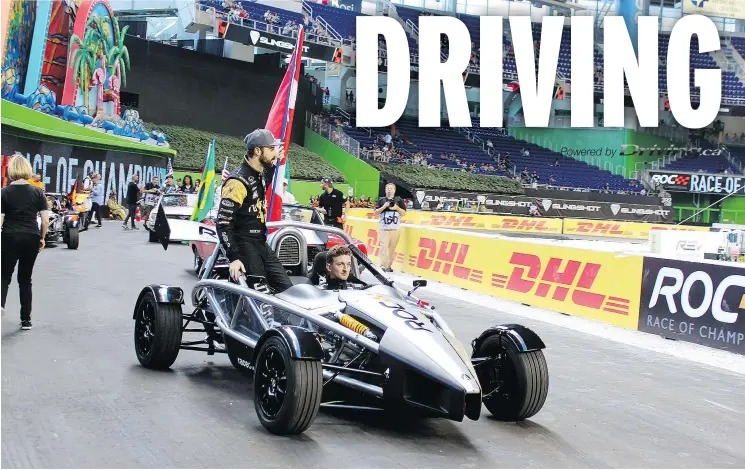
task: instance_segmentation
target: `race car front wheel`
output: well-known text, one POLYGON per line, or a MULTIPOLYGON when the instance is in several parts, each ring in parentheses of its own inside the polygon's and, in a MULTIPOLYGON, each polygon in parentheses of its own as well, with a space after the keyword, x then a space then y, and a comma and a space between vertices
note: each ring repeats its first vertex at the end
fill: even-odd
POLYGON ((147 368, 160 370, 169 368, 175 361, 179 353, 182 336, 182 313, 181 306, 177 304, 168 304, 158 303, 152 292, 147 292, 138 303, 136 307, 134 335, 135 350, 139 362, 147 368))
POLYGON ((261 423, 271 433, 282 435, 298 434, 304 432, 311 424, 319 411, 323 386, 321 361, 293 359, 284 341, 278 337, 270 337, 259 350, 254 373, 254 403, 256 412, 261 423))
POLYGON ((536 414, 544 405, 548 392, 549 379, 547 364, 542 350, 521 352, 507 339, 495 334, 484 340, 479 350, 474 352, 475 357, 487 357, 491 359, 475 367, 482 390, 483 403, 492 415, 497 419, 505 421, 519 421, 527 419, 536 414))
POLYGON ((69 249, 77 249, 79 245, 79 227, 71 227, 67 229, 67 236, 65 242, 69 249))

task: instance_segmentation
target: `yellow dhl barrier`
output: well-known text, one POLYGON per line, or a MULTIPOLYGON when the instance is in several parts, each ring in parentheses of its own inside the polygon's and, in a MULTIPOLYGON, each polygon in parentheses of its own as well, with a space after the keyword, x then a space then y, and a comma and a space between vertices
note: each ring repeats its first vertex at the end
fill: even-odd
MULTIPOLYGON (((420 226, 404 225, 394 258, 394 269, 442 282, 451 285, 494 296, 572 315, 585 317, 634 330, 638 329, 639 303, 643 256, 617 256, 611 253, 498 239, 449 230, 433 230, 420 226)), ((345 229, 350 235, 367 244, 369 256, 378 263, 380 254, 378 224, 366 218, 348 217, 345 229)))
MULTIPOLYGON (((597 236, 630 239, 648 239, 650 230, 710 231, 707 227, 666 224, 578 219, 542 218, 518 216, 507 216, 487 214, 472 214, 445 212, 436 212, 409 210, 403 220, 404 224, 460 229, 486 230, 543 234, 561 234, 585 236, 597 236)), ((349 216, 379 220, 379 216, 375 215, 371 209, 352 209, 349 216)))
POLYGON ((563 233, 570 235, 599 236, 630 239, 648 239, 650 231, 657 230, 694 231, 710 231, 707 227, 677 225, 667 224, 658 224, 634 222, 602 221, 581 219, 563 219, 563 233))
MULTIPOLYGON (((480 214, 470 214, 422 211, 409 210, 403 219, 403 223, 426 226, 461 229, 474 229, 517 232, 522 232, 552 234, 562 234, 562 223, 560 218, 541 218, 514 216, 508 216, 480 214)), ((379 220, 379 216, 374 214, 372 210, 366 209, 352 209, 349 216, 379 220)))

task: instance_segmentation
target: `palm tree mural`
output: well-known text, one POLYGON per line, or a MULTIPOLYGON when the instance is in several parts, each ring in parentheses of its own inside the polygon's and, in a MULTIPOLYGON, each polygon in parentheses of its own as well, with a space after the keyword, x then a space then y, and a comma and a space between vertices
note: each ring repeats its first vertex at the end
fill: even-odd
POLYGON ((77 44, 78 48, 72 53, 71 60, 73 67, 75 80, 80 84, 84 96, 84 106, 90 113, 89 98, 89 94, 91 86, 91 79, 95 70, 95 66, 99 48, 100 37, 97 31, 91 28, 88 28, 82 40, 76 35, 71 36, 71 43, 77 44))
MULTIPOLYGON (((89 94, 93 81, 96 76, 96 86, 100 87, 98 94, 100 102, 105 87, 108 95, 114 98, 115 113, 119 114, 119 92, 121 86, 126 86, 126 72, 130 67, 130 60, 128 50, 123 41, 129 26, 120 29, 117 19, 113 17, 110 24, 107 19, 92 14, 88 21, 85 35, 82 40, 74 34, 70 40, 79 46, 71 56, 75 76, 83 91, 85 107, 90 111, 89 94)), ((96 107, 101 110, 103 103, 99 102, 96 107)))
POLYGON ((113 23, 114 43, 109 51, 108 58, 108 63, 112 70, 116 68, 117 64, 119 65, 121 76, 121 85, 126 87, 126 70, 130 68, 130 61, 127 47, 123 44, 125 35, 129 27, 127 24, 123 29, 120 30, 117 18, 113 17, 113 23))

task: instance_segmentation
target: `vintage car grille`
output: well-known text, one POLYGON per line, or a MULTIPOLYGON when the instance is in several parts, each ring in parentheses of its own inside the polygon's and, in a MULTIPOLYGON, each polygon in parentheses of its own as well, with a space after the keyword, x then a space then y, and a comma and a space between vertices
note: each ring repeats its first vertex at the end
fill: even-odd
POLYGON ((298 239, 293 236, 288 236, 281 239, 277 252, 277 256, 283 266, 295 266, 300 264, 300 244, 298 239))
POLYGON ((321 248, 319 246, 315 245, 309 245, 307 248, 308 257, 307 258, 309 264, 314 262, 316 255, 321 252, 321 248))

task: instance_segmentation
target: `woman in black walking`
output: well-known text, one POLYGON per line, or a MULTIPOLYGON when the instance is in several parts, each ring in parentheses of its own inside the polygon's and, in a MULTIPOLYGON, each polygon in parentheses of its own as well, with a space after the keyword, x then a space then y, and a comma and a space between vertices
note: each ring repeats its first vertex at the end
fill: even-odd
POLYGON ((2 216, 1 249, 2 307, 4 312, 9 286, 17 263, 18 265, 18 279, 21 308, 21 328, 25 330, 31 329, 32 285, 31 277, 37 256, 45 246, 44 240, 48 229, 48 205, 43 190, 28 183, 28 179, 32 177, 32 167, 23 156, 16 156, 11 159, 7 169, 8 184, 1 192, 2 216), (41 215, 41 228, 36 218, 41 215))

